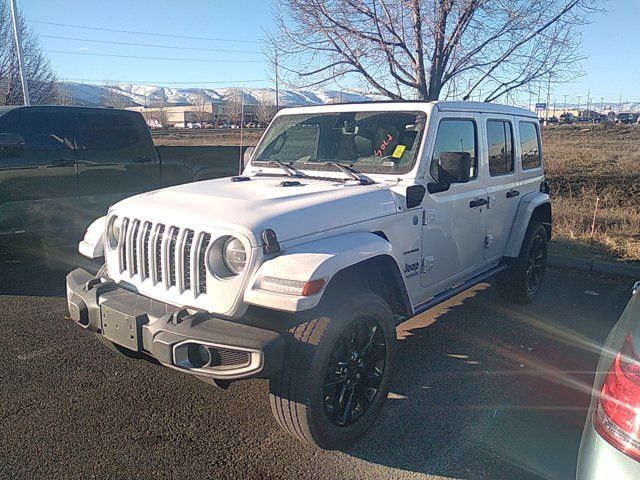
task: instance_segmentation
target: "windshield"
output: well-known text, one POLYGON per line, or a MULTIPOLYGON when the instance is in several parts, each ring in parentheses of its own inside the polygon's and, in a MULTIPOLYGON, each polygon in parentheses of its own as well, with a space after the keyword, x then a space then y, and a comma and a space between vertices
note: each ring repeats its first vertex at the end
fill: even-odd
POLYGON ((385 111, 383 112, 342 112, 284 115, 275 119, 270 126, 253 159, 252 163, 258 164, 266 162, 280 161, 298 169, 333 170, 326 162, 335 162, 348 165, 363 173, 402 174, 410 171, 414 164, 426 122, 425 112, 397 111, 385 111))

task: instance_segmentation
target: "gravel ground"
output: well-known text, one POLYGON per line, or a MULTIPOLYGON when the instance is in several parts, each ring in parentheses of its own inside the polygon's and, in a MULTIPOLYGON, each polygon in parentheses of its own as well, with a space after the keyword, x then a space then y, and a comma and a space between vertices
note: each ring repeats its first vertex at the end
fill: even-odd
POLYGON ((626 304, 632 282, 555 270, 550 271, 539 299, 527 307, 515 307, 499 302, 491 285, 483 284, 402 325, 398 330, 399 352, 391 393, 378 425, 346 452, 324 452, 298 444, 278 429, 269 410, 267 381, 238 382, 224 392, 178 372, 118 356, 104 349, 92 335, 65 319, 64 274, 81 260, 75 254, 53 249, 43 259, 29 254, 7 255, 0 262, 0 395, 0 478, 335 478, 346 479, 378 478, 529 479, 573 479, 578 445, 599 347, 626 304))

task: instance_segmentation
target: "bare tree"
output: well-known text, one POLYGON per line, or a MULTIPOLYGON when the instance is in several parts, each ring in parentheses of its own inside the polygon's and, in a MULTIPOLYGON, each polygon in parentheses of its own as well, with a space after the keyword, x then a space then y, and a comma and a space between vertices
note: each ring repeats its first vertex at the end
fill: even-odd
POLYGON ((192 110, 194 117, 195 121, 199 123, 207 122, 211 122, 213 118, 212 102, 208 101, 207 96, 203 93, 197 93, 190 98, 190 102, 192 106, 192 110))
POLYGON ((258 122, 262 124, 268 124, 273 118, 276 113, 275 97, 266 92, 253 94, 256 100, 255 111, 255 117, 258 122))
MULTIPOLYGON (((33 32, 27 28, 23 16, 18 12, 18 28, 21 30, 27 80, 32 103, 37 104, 53 103, 56 99, 57 92, 55 75, 42 51, 37 38, 33 32)), ((8 4, 5 0, 0 0, 0 105, 22 104, 23 100, 22 89, 10 14, 8 4)))
POLYGON ((238 124, 243 123, 244 91, 237 89, 233 89, 228 91, 224 98, 222 106, 223 108, 223 114, 232 122, 238 124))
POLYGON ((277 33, 271 37, 272 58, 277 54, 285 82, 293 86, 304 87, 344 81, 359 82, 363 88, 396 100, 413 98, 427 100, 456 97, 471 98, 478 92, 478 99, 489 101, 549 78, 554 82, 565 81, 580 74, 578 65, 581 58, 579 29, 598 8, 599 0, 330 0, 276 0, 277 33))
POLYGON ((120 88, 117 82, 105 81, 102 89, 103 93, 101 101, 103 105, 107 107, 118 108, 122 109, 131 106, 131 102, 130 98, 120 92, 120 88))
POLYGON ((52 103, 56 105, 79 105, 79 103, 73 96, 67 84, 63 83, 57 82, 55 86, 56 88, 54 101, 52 103))
POLYGON ((149 117, 156 122, 163 128, 167 128, 169 119, 168 116, 169 114, 166 103, 161 99, 157 98, 152 100, 151 108, 149 112, 149 117))

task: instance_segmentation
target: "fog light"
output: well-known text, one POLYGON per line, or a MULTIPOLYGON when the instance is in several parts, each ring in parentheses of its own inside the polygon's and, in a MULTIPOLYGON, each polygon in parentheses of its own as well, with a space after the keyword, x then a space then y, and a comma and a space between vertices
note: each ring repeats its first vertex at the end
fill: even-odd
POLYGON ((193 368, 201 368, 206 365, 210 362, 210 353, 208 348, 200 344, 192 343, 187 346, 187 357, 189 361, 193 368))

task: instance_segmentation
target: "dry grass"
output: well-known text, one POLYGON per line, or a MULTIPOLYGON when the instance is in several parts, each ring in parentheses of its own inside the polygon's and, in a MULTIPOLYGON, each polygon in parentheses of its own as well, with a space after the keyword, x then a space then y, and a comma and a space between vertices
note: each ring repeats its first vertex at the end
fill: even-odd
MULTIPOLYGON (((177 130, 154 132, 153 137, 154 144, 163 146, 167 145, 176 146, 199 145, 217 146, 236 145, 240 145, 240 131, 237 129, 228 129, 224 130, 187 130, 181 131, 177 130)), ((263 129, 248 129, 243 132, 243 144, 251 146, 256 145, 261 136, 264 131, 263 129)))
POLYGON ((564 250, 569 249, 594 255, 630 261, 640 261, 640 126, 622 126, 606 125, 550 127, 543 129, 543 136, 547 177, 551 184, 554 213, 554 230, 557 244, 564 250), (595 224, 595 233, 591 239, 591 227, 597 198, 600 198, 595 224))

